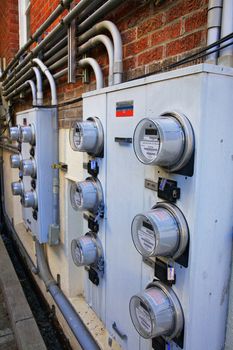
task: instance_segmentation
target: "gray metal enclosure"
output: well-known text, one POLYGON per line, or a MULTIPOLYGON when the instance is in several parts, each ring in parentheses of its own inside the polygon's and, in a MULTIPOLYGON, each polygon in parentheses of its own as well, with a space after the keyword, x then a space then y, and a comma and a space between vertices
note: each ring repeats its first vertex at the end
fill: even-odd
MULTIPOLYGON (((154 280, 153 257, 149 259, 152 265, 147 264, 134 246, 131 236, 131 224, 137 214, 146 212, 164 199, 158 198, 157 191, 145 187, 145 179, 157 184, 160 177, 177 181, 181 194, 175 204, 183 214, 187 222, 189 230, 189 247, 188 268, 177 263, 173 262, 176 275, 176 282, 172 287, 181 305, 184 316, 184 350, 206 349, 217 350, 224 348, 229 289, 229 282, 231 263, 233 212, 233 161, 232 110, 233 70, 207 65, 199 65, 138 80, 84 95, 84 120, 90 117, 99 117, 104 128, 105 140, 104 158, 99 161, 100 172, 99 179, 103 187, 105 202, 105 215, 100 224, 99 237, 103 245, 105 264, 105 273, 98 286, 92 285, 85 272, 85 298, 103 321, 111 335, 119 342, 123 349, 134 350, 152 349, 151 340, 147 340, 139 336, 132 323, 129 312, 129 303, 132 296, 144 291, 146 286, 154 280), (177 174, 159 166, 142 164, 136 157, 131 141, 136 127, 142 118, 155 118, 166 112, 172 113, 176 111, 182 113, 187 117, 193 128, 195 141, 194 160, 194 171, 192 176, 177 174), (127 102, 131 111, 130 116, 117 116, 117 107, 127 102)), ((180 348, 171 340, 167 338, 167 348, 180 348)), ((166 256, 161 259, 168 265, 170 261, 166 256)), ((84 219, 84 234, 89 230, 84 219)), ((84 179, 88 175, 84 170, 84 179)), ((86 160, 91 158, 85 154, 86 160)))

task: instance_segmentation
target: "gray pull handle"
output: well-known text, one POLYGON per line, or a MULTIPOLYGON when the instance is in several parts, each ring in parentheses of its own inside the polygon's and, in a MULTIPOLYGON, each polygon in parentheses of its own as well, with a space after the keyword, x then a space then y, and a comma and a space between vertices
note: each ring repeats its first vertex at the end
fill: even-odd
POLYGON ((112 327, 114 330, 122 340, 126 340, 127 339, 127 335, 122 333, 118 328, 116 324, 116 323, 115 321, 112 325, 112 327))

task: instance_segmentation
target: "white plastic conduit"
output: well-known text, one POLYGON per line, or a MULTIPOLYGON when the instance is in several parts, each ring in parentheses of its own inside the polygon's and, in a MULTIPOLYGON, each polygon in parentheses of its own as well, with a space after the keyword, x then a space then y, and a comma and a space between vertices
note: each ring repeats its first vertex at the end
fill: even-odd
POLYGON ((34 58, 32 61, 37 65, 39 66, 41 70, 45 75, 47 78, 50 85, 51 93, 51 104, 55 106, 57 105, 57 97, 56 86, 55 81, 52 75, 49 70, 43 62, 38 58, 34 58))
POLYGON ((115 24, 110 21, 106 20, 96 24, 91 29, 87 31, 83 34, 78 37, 78 43, 81 44, 88 40, 89 39, 93 36, 102 31, 107 30, 109 31, 112 37, 114 45, 114 84, 118 84, 122 82, 123 68, 123 60, 122 41, 120 33, 118 29, 115 24))
POLYGON ((37 91, 36 86, 34 82, 35 81, 29 80, 28 79, 25 83, 25 87, 27 84, 30 85, 31 90, 32 94, 32 100, 33 98, 32 103, 33 105, 37 105, 37 91))
POLYGON ((109 85, 113 85, 114 81, 113 79, 114 67, 114 50, 113 45, 110 39, 105 35, 98 35, 90 39, 85 43, 78 48, 78 54, 82 54, 87 51, 91 48, 95 47, 97 44, 102 43, 105 47, 108 53, 109 63, 109 76, 108 81, 109 79, 109 85))
MULTIPOLYGON (((221 18, 222 14, 222 6, 223 0, 209 0, 208 11, 208 22, 207 26, 208 30, 207 41, 207 45, 210 45, 220 39, 221 18)), ((217 62, 218 52, 215 52, 208 55, 206 62, 209 63, 216 64, 217 62)))
POLYGON ((104 84, 103 78, 103 74, 101 70, 100 66, 96 60, 92 58, 85 58, 80 60, 79 59, 78 65, 83 68, 85 68, 89 66, 91 66, 94 72, 96 80, 96 88, 97 90, 103 88, 104 84))
MULTIPOLYGON (((224 0, 223 3, 222 19, 221 34, 221 38, 222 38, 233 32, 233 0, 224 0)), ((220 57, 218 61, 218 63, 226 66, 230 66, 233 67, 233 45, 230 46, 225 48, 220 51, 220 57)), ((233 44, 233 39, 231 39, 226 43, 232 42, 233 44)))
POLYGON ((36 77, 37 89, 37 105, 39 106, 43 105, 43 94, 42 79, 41 74, 38 68, 36 67, 32 67, 32 68, 34 72, 36 77))

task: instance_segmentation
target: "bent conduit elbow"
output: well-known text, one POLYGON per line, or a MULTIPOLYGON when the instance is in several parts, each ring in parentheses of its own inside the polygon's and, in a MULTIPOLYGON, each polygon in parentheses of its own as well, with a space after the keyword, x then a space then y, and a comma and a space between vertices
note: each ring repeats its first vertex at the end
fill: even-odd
POLYGON ((78 48, 78 54, 82 54, 94 47, 100 43, 102 43, 105 47, 107 51, 109 60, 109 75, 108 79, 109 81, 109 85, 113 85, 114 81, 113 75, 114 73, 114 50, 113 45, 110 39, 105 35, 98 35, 90 39, 85 43, 78 48))
POLYGON ((123 60, 122 41, 121 36, 119 31, 117 27, 113 22, 109 21, 106 20, 96 24, 89 30, 84 33, 85 34, 80 35, 78 40, 80 44, 84 43, 85 41, 89 39, 94 35, 104 30, 108 30, 110 33, 112 37, 114 45, 114 84, 118 84, 122 82, 123 68, 123 60))
POLYGON ((103 80, 103 74, 101 70, 100 66, 96 60, 92 58, 85 58, 80 60, 79 59, 78 65, 83 68, 86 68, 87 66, 91 66, 94 72, 96 79, 96 88, 97 90, 103 88, 104 85, 103 80))
POLYGON ((42 79, 41 74, 38 68, 36 67, 32 67, 32 68, 34 72, 36 77, 37 89, 37 105, 41 106, 42 104, 43 106, 43 94, 42 79))
POLYGON ((30 85, 31 90, 32 94, 32 104, 33 106, 37 105, 37 91, 36 86, 34 82, 35 81, 29 80, 28 79, 25 83, 26 86, 27 84, 30 85))
POLYGON ((52 75, 49 70, 46 66, 40 59, 36 58, 35 57, 32 61, 38 65, 43 73, 45 74, 49 82, 51 91, 51 104, 53 105, 57 105, 57 99, 56 86, 55 81, 52 75))
POLYGON ((32 105, 37 105, 36 91, 36 87, 34 81, 30 80, 27 80, 20 86, 16 89, 11 92, 7 97, 6 95, 6 99, 7 101, 9 100, 17 94, 18 94, 23 91, 26 87, 28 84, 30 87, 31 92, 32 94, 32 105))

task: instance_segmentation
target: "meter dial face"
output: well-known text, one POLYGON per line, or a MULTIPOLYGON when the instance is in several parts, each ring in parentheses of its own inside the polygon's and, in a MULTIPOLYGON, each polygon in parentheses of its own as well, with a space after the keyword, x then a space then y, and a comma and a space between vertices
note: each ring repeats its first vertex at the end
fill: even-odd
POLYGON ((74 210, 79 210, 82 204, 82 197, 79 188, 78 188, 76 183, 72 183, 70 189, 70 198, 71 204, 74 210))
POLYGON ((81 145, 82 133, 82 129, 80 127, 80 123, 76 122, 73 128, 73 135, 72 137, 74 145, 74 150, 79 149, 80 143, 81 145))
POLYGON ((96 214, 98 211, 103 209, 103 192, 101 184, 99 180, 91 177, 83 181, 80 181, 71 185, 70 190, 70 198, 72 206, 75 210, 88 211, 89 211, 96 214))
POLYGON ((90 265, 95 263, 98 259, 98 250, 96 240, 89 234, 87 234, 87 235, 79 237, 78 239, 74 239, 71 243, 71 248, 72 256, 74 263, 78 266, 90 265))
POLYGON ((145 118, 138 123, 135 129, 133 139, 134 152, 139 161, 147 165, 155 165, 163 167, 170 172, 172 172, 180 169, 186 165, 192 156, 194 148, 194 136, 192 127, 189 121, 183 114, 175 112, 167 112, 157 117, 145 118))
POLYGON ((146 252, 146 254, 151 255, 154 251, 157 244, 158 239, 156 239, 156 233, 152 225, 149 220, 145 217, 137 217, 134 222, 137 220, 137 236, 139 245, 140 245, 142 250, 146 252))
POLYGON ((160 146, 160 138, 159 131, 155 124, 153 122, 153 124, 149 121, 145 121, 144 125, 140 132, 139 136, 140 140, 139 146, 143 157, 144 157, 150 161, 156 158, 159 152, 160 146))
POLYGON ((156 208, 149 211, 144 214, 140 214, 136 215, 132 223, 131 231, 134 244, 139 253, 145 257, 162 255, 160 256, 171 256, 178 247, 179 239, 179 228, 177 223, 174 217, 167 209, 161 208, 156 208))

